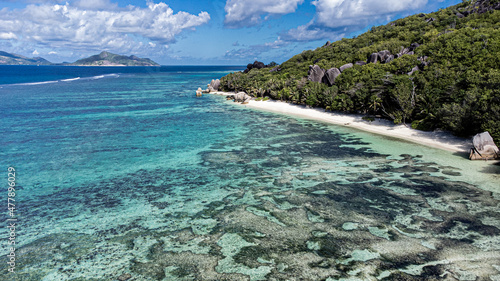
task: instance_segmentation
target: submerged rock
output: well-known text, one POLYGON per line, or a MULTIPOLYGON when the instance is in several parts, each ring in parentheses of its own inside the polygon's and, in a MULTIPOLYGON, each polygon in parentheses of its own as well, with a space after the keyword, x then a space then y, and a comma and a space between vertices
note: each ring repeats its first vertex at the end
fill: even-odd
POLYGON ((128 274, 123 274, 118 277, 118 280, 121 281, 125 281, 130 279, 131 278, 132 278, 131 274, 126 273, 128 274))

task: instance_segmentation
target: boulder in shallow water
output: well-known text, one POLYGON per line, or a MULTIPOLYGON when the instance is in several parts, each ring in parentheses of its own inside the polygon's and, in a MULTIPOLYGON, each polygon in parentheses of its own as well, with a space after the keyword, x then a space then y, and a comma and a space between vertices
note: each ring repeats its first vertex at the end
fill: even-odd
POLYGON ((118 280, 121 281, 125 281, 130 279, 131 278, 133 277, 131 275, 127 273, 128 274, 123 274, 118 277, 118 280))
POLYGON ((500 151, 494 142, 489 132, 482 132, 484 133, 476 134, 473 138, 473 146, 471 149, 469 157, 472 160, 483 160, 496 159, 500 159, 500 151))

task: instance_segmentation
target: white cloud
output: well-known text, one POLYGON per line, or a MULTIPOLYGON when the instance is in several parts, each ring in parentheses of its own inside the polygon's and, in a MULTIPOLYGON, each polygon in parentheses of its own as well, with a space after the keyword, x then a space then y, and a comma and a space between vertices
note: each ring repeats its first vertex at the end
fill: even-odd
POLYGON ((331 30, 322 26, 315 26, 313 21, 309 23, 290 30, 282 35, 285 39, 291 41, 312 41, 321 39, 325 38, 329 38, 329 40, 335 41, 342 38, 346 33, 331 30))
POLYGON ((54 51, 53 51, 48 52, 49 55, 54 55, 58 53, 54 51))
POLYGON ((302 4, 303 0, 227 0, 225 7, 226 14, 224 23, 229 27, 233 27, 233 28, 253 26, 259 24, 262 20, 262 15, 266 15, 266 19, 272 15, 281 15, 295 12, 299 4, 302 4))
POLYGON ((388 21, 397 14, 408 13, 412 14, 426 6, 428 0, 387 0, 383 1, 379 0, 316 0, 311 3, 316 6, 316 13, 313 20, 307 24, 290 30, 282 35, 285 40, 296 41, 309 41, 322 39, 337 40, 350 33, 365 28, 370 25, 377 24, 388 21))
POLYGON ((114 9, 118 7, 119 6, 115 3, 111 3, 110 0, 79 0, 74 2, 74 6, 84 9, 96 10, 109 9, 114 9))
POLYGON ((0 40, 6 40, 13 39, 17 39, 17 37, 14 33, 10 32, 0 32, 0 40))
POLYGON ((249 61, 253 59, 261 58, 263 54, 270 52, 277 49, 280 49, 289 45, 291 43, 284 41, 278 37, 278 39, 273 42, 268 42, 263 44, 253 45, 239 49, 231 50, 226 51, 225 58, 238 59, 243 59, 249 61))
POLYGON ((39 55, 39 52, 36 50, 35 49, 32 53, 32 55, 36 56, 39 55))
POLYGON ((383 18, 396 13, 407 11, 412 11, 423 7, 427 4, 427 0, 387 0, 383 1, 377 0, 317 0, 312 2, 316 7, 317 11, 316 18, 316 23, 328 27, 335 28, 343 26, 356 26, 376 19, 383 18))
POLYGON ((124 8, 119 8, 107 0, 81 0, 75 4, 53 5, 46 4, 34 5, 28 5, 24 10, 12 10, 4 9, 0 10, 0 39, 17 38, 25 43, 33 43, 43 45, 52 49, 65 48, 80 50, 114 50, 122 52, 128 52, 145 47, 140 43, 145 38, 155 42, 163 44, 175 42, 176 36, 186 30, 191 30, 200 25, 207 23, 210 19, 210 15, 206 12, 200 12, 197 16, 183 11, 175 13, 166 3, 156 3, 148 2, 148 8, 142 8, 131 6, 124 8), (86 1, 99 5, 103 9, 95 10, 83 9, 86 1))

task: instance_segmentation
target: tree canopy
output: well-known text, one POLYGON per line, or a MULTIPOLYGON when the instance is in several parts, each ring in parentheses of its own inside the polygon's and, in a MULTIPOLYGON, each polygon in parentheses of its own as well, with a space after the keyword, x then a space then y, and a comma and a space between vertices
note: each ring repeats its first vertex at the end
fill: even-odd
POLYGON ((380 116, 423 130, 443 129, 460 136, 469 136, 488 130, 498 144, 500 140, 500 11, 495 9, 500 1, 496 0, 478 1, 465 1, 460 4, 428 14, 418 14, 394 21, 386 25, 375 27, 363 34, 351 39, 343 39, 296 55, 280 65, 270 68, 252 69, 247 73, 232 73, 220 79, 222 89, 228 91, 244 91, 255 97, 266 96, 275 99, 324 108, 328 110, 380 116), (316 65, 325 70, 338 67, 353 62, 353 67, 344 70, 335 80, 334 86, 307 80, 309 65, 316 65), (356 62, 367 62, 371 54, 386 50, 397 57, 392 60, 357 65, 356 62), (412 52, 408 51, 409 46, 417 46, 412 52), (478 4, 485 8, 478 12, 478 4))

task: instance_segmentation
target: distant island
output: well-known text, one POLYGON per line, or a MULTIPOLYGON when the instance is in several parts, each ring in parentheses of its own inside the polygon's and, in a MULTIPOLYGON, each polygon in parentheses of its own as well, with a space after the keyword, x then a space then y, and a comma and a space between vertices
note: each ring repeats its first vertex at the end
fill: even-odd
POLYGON ((81 66, 159 66, 159 64, 155 62, 148 58, 140 58, 133 55, 129 56, 124 56, 111 53, 104 51, 99 54, 91 56, 90 57, 78 60, 75 62, 68 65, 81 66))
POLYGON ((159 64, 148 58, 140 58, 134 55, 128 56, 119 55, 104 51, 97 55, 90 56, 90 57, 78 60, 73 63, 62 63, 56 64, 40 57, 32 58, 28 58, 20 55, 8 53, 0 50, 0 65, 58 65, 81 66, 160 66, 159 64))
POLYGON ((0 65, 49 65, 53 64, 49 61, 45 59, 40 57, 30 58, 25 57, 20 55, 8 53, 3 51, 0 51, 0 65))

